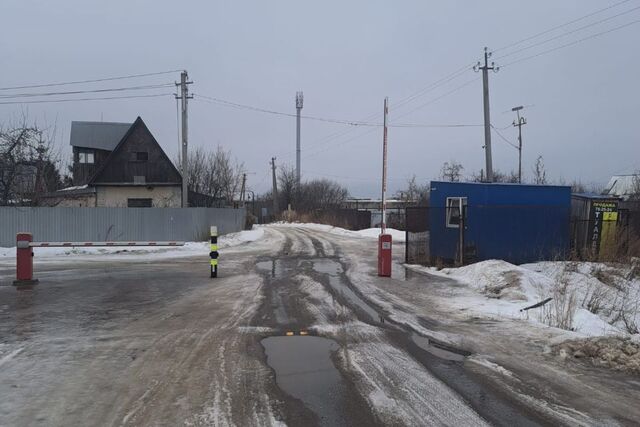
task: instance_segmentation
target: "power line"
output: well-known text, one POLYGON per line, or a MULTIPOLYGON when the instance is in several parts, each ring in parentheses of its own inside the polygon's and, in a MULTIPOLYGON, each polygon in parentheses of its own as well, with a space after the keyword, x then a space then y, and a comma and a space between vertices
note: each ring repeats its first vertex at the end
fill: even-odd
POLYGON ((446 76, 425 87, 410 95, 394 103, 394 109, 396 110, 401 108, 405 105, 422 96, 432 91, 438 87, 451 81, 461 76, 466 71, 470 70, 474 63, 469 63, 471 64, 467 64, 446 76))
POLYGON ((606 22, 619 17, 635 11, 640 9, 640 5, 624 12, 619 13, 595 22, 582 26, 570 31, 566 32, 545 40, 538 42, 517 50, 513 51, 501 56, 495 59, 501 59, 521 52, 550 42, 567 36, 602 23, 606 22))
POLYGON ((543 51, 536 54, 519 59, 501 66, 503 68, 509 66, 531 59, 541 56, 545 54, 553 52, 563 48, 572 46, 582 42, 588 40, 622 29, 635 24, 640 23, 640 20, 636 20, 625 24, 585 37, 563 45, 558 46, 554 48, 543 51))
MULTIPOLYGON (((420 105, 409 111, 397 116, 397 118, 401 118, 406 116, 416 111, 434 103, 441 99, 442 99, 449 95, 454 93, 463 88, 479 80, 479 76, 478 78, 474 78, 468 81, 461 85, 456 87, 449 91, 425 103, 420 105)), ((393 124, 390 126, 394 126, 393 124)))
POLYGON ((125 91, 144 90, 168 87, 173 87, 174 83, 169 83, 165 84, 148 85, 140 86, 135 86, 115 88, 111 88, 88 90, 69 91, 59 92, 33 93, 28 93, 8 94, 0 95, 0 99, 35 97, 55 96, 62 95, 70 95, 92 93, 99 93, 112 92, 125 91))
MULTIPOLYGON (((432 104, 461 89, 465 87, 478 80, 478 78, 475 78, 455 88, 409 111, 398 117, 403 117, 417 110, 425 107, 432 104)), ((374 129, 370 129, 366 132, 343 141, 338 141, 334 144, 323 144, 317 145, 313 148, 317 148, 321 146, 325 147, 324 149, 313 152, 303 157, 310 157, 315 156, 324 152, 330 149, 334 146, 339 144, 344 145, 354 140, 358 139, 371 133, 376 130, 375 127, 374 129)), ((393 124, 389 126, 394 126, 393 124)))
POLYGON ((585 19, 621 5, 627 3, 632 0, 624 0, 606 7, 587 14, 565 23, 551 28, 538 33, 515 42, 505 46, 493 50, 493 52, 498 52, 521 44, 525 42, 536 38, 577 22, 581 21, 585 19))
MULTIPOLYGON (((261 108, 245 104, 241 104, 216 98, 195 94, 193 95, 199 98, 211 101, 215 104, 219 104, 223 106, 227 106, 270 114, 296 118, 296 114, 261 108)), ((310 120, 314 120, 338 124, 353 126, 382 127, 382 123, 349 120, 343 119, 331 119, 305 115, 301 115, 301 118, 310 120)), ((425 127, 430 128, 469 127, 478 126, 480 125, 466 124, 428 124, 406 123, 389 125, 388 127, 425 127)))
POLYGON ((80 84, 110 81, 145 77, 168 74, 179 72, 183 70, 171 70, 169 71, 157 72, 151 73, 137 74, 105 78, 85 80, 51 83, 30 85, 7 87, 0 88, 0 91, 8 90, 25 89, 47 87, 80 84))
POLYGON ((312 157, 329 150, 330 149, 339 144, 341 145, 345 145, 350 142, 354 140, 358 139, 364 136, 368 135, 377 130, 377 128, 371 128, 359 135, 356 135, 352 137, 342 141, 338 141, 333 144, 324 144, 313 147, 315 148, 324 147, 324 149, 315 151, 308 154, 302 157, 305 158, 312 157))
MULTIPOLYGON (((459 68, 440 79, 409 95, 399 100, 394 106, 394 111, 402 108, 407 104, 424 95, 464 74, 464 71, 468 70, 474 63, 471 63, 459 68)), ((315 141, 312 145, 318 146, 318 144, 323 145, 326 143, 346 135, 357 129, 355 128, 339 131, 325 136, 315 141)), ((375 112, 362 119, 362 121, 367 121, 379 116, 379 112, 375 112)), ((291 155, 288 152, 285 157, 291 155)), ((370 133, 371 132, 367 132, 362 135, 370 133)), ((347 140, 351 141, 352 139, 347 140)))
POLYGON ((518 149, 520 148, 516 145, 512 143, 499 132, 497 128, 492 125, 491 126, 491 127, 494 131, 501 139, 512 147, 516 149, 518 149))
MULTIPOLYGON (((297 118, 296 114, 266 109, 245 104, 242 104, 221 99, 197 94, 194 94, 194 97, 214 103, 222 105, 259 112, 283 116, 297 118)), ((381 126, 381 124, 366 122, 362 121, 344 120, 324 118, 312 116, 302 115, 300 117, 305 119, 354 126, 381 126)))
POLYGON ((32 104, 49 103, 73 102, 82 101, 110 100, 123 99, 146 98, 168 96, 173 96, 173 93, 163 93, 161 94, 137 95, 124 96, 106 97, 80 98, 72 99, 48 100, 26 101, 8 101, 0 102, 0 105, 32 104))

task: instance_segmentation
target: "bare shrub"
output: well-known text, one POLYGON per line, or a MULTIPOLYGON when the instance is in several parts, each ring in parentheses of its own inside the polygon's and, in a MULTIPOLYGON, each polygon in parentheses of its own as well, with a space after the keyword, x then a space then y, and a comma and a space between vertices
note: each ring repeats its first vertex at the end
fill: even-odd
POLYGON ((549 326, 567 330, 574 330, 574 317, 577 306, 575 291, 571 290, 569 285, 569 281, 563 276, 560 280, 554 287, 552 296, 553 300, 551 304, 544 305, 539 313, 539 321, 549 326))
POLYGON ((582 306, 588 310, 592 313, 596 315, 602 311, 606 303, 609 299, 609 291, 606 289, 601 287, 597 286, 591 286, 585 295, 582 306))

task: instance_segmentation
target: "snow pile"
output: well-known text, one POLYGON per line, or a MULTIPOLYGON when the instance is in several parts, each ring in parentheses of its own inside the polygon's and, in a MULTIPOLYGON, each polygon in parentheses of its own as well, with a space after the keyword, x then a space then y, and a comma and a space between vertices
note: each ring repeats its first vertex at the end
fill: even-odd
POLYGON ((489 260, 462 267, 437 270, 433 268, 417 267, 432 274, 449 277, 473 291, 476 296, 467 294, 456 296, 454 304, 479 314, 494 316, 518 317, 545 325, 576 332, 584 336, 596 336, 637 334, 640 326, 640 266, 635 264, 628 266, 596 263, 556 262, 542 262, 517 266, 501 260, 489 260), (552 299, 540 307, 523 310, 528 307, 548 299, 552 299))
MULTIPOLYGON (((34 252, 38 259, 57 259, 55 258, 75 255, 86 255, 90 256, 99 255, 120 256, 129 257, 136 254, 140 260, 149 257, 155 258, 160 257, 171 258, 175 257, 208 256, 210 249, 210 242, 206 242, 185 242, 185 245, 180 247, 75 247, 71 248, 67 247, 34 248, 34 252)), ((218 238, 218 244, 221 250, 261 239, 264 234, 264 229, 260 227, 255 227, 251 230, 247 230, 234 233, 229 233, 218 238)), ((11 248, 0 248, 0 261, 8 261, 15 262, 16 252, 16 247, 11 248)))
POLYGON ((635 260, 630 264, 611 264, 587 262, 541 262, 523 265, 522 267, 542 274, 556 282, 564 284, 568 291, 573 293, 577 307, 574 322, 578 328, 591 330, 593 335, 604 335, 608 333, 617 332, 632 334, 638 334, 640 327, 640 260, 635 260), (600 333, 595 333, 598 328, 602 329, 600 333))
POLYGON ((504 299, 511 301, 534 301, 553 287, 552 280, 543 275, 500 260, 488 260, 458 268, 449 268, 441 270, 441 273, 454 278, 490 298, 504 299))

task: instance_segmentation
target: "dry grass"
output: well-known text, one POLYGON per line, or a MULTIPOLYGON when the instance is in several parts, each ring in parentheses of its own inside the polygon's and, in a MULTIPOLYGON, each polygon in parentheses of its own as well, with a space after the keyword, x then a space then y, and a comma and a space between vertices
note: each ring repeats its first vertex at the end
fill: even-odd
POLYGON ((552 300, 550 304, 542 306, 538 314, 538 320, 547 325, 553 327, 571 331, 575 330, 574 323, 574 319, 575 313, 578 307, 575 290, 570 289, 569 281, 563 272, 563 276, 553 289, 552 300))

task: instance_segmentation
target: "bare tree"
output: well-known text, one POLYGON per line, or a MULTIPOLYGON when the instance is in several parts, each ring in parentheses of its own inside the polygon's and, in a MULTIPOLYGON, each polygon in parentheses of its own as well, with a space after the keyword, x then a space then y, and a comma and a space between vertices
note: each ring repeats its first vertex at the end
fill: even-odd
POLYGON ((54 149, 52 134, 34 124, 29 125, 25 115, 16 123, 0 127, 0 205, 16 204, 21 205, 37 205, 41 194, 57 190, 62 184, 58 168, 59 162, 59 157, 54 149))
POLYGON ((325 209, 339 207, 345 201, 348 196, 348 190, 335 181, 324 179, 317 179, 305 183, 301 183, 298 195, 298 201, 296 210, 303 212, 307 212, 319 209, 325 209))
POLYGON ((630 191, 629 200, 636 201, 640 201, 640 170, 633 175, 632 183, 630 191))
POLYGON ((403 201, 408 204, 413 204, 421 206, 427 206, 429 201, 429 195, 430 189, 429 184, 418 184, 415 174, 408 180, 406 189, 397 191, 395 197, 403 201))
POLYGON ((244 165, 233 159, 230 151, 226 151, 220 146, 214 151, 208 151, 201 147, 191 151, 187 160, 188 175, 187 175, 189 191, 192 191, 216 200, 224 199, 229 204, 233 202, 235 196, 239 192, 244 171, 244 165))
POLYGON ((441 178, 446 181, 453 182, 459 182, 462 176, 462 172, 464 168, 461 164, 456 162, 452 160, 451 162, 445 162, 442 167, 441 172, 441 178))
POLYGON ((534 183, 542 185, 547 183, 546 172, 542 156, 540 155, 537 159, 533 170, 534 174, 534 183))
MULTIPOLYGON (((493 174, 494 182, 505 183, 518 183, 519 181, 518 173, 512 170, 508 173, 504 173, 497 169, 494 169, 493 174)), ((485 178, 481 172, 479 173, 473 173, 470 178, 470 181, 475 182, 484 182, 485 178)))
POLYGON ((296 196, 296 188, 297 180, 295 168, 290 165, 284 165, 279 168, 278 177, 278 187, 279 205, 285 208, 291 205, 297 209, 294 203, 296 196))

